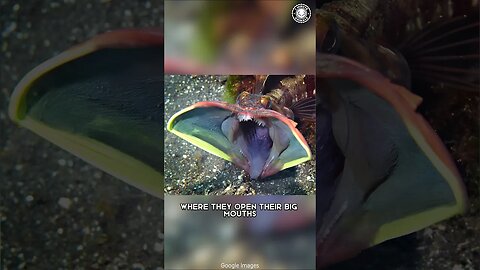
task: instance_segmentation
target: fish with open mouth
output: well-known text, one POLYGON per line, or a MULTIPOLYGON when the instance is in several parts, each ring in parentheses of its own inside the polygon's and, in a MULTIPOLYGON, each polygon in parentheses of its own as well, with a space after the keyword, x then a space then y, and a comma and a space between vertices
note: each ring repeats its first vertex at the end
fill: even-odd
POLYGON ((315 119, 315 83, 314 76, 308 75, 287 76, 273 75, 258 75, 254 76, 233 76, 229 78, 235 100, 234 104, 221 101, 209 101, 199 102, 180 111, 173 115, 167 125, 167 130, 208 152, 232 162, 239 167, 247 171, 252 179, 261 179, 273 175, 282 170, 295 166, 311 159, 312 155, 307 141, 298 128, 297 121, 314 123, 315 119), (235 77, 237 81, 231 84, 235 77))
MULTIPOLYGON (((423 116, 422 95, 427 103, 441 95, 475 97, 479 90, 479 37, 478 2, 472 1, 326 1, 316 13, 317 35, 317 168, 316 172, 317 208, 317 268, 322 268, 357 255, 364 249, 394 238, 409 234, 465 211, 467 204, 466 189, 456 165, 440 138, 423 116)), ((452 110, 440 118, 444 123, 452 120, 456 111, 452 110)))

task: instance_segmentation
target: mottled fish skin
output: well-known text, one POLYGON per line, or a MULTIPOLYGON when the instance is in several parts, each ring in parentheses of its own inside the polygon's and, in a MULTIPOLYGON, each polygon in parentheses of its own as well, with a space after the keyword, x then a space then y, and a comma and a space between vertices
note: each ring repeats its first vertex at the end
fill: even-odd
MULTIPOLYGON (((245 88, 243 83, 238 84, 238 88, 244 90, 237 96, 236 103, 240 106, 252 108, 252 114, 254 108, 261 108, 274 110, 290 118, 299 121, 305 120, 308 121, 314 121, 315 117, 315 79, 313 75, 255 75, 255 85, 249 89, 245 88)), ((250 78, 244 78, 248 81, 250 78)))

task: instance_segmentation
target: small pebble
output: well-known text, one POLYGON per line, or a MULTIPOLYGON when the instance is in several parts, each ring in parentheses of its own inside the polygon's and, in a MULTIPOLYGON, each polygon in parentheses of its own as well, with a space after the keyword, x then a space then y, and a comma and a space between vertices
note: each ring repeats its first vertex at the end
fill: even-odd
POLYGON ((71 199, 63 197, 58 200, 58 204, 63 208, 65 209, 69 209, 71 207, 72 203, 71 199))
POLYGON ((11 23, 3 30, 2 35, 4 37, 6 37, 16 30, 17 26, 16 22, 13 22, 11 23))
POLYGON ((65 162, 67 161, 63 159, 59 159, 58 162, 59 165, 61 166, 65 166, 67 162, 65 162))
POLYGON ((136 270, 143 270, 146 268, 142 265, 144 264, 138 263, 134 263, 132 266, 133 269, 136 270))
POLYGON ((163 253, 164 248, 162 244, 157 242, 154 244, 154 250, 159 253, 163 253))
POLYGON ((32 202, 34 199, 35 198, 31 195, 29 195, 24 199, 28 202, 32 202))

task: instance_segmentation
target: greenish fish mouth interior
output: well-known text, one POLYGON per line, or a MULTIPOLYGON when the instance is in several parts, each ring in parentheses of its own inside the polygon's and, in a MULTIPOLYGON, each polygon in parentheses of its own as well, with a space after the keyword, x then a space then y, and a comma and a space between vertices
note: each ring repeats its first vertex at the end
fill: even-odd
POLYGON ((231 161, 239 167, 247 171, 252 179, 262 179, 272 175, 284 169, 310 159, 308 148, 297 136, 302 136, 296 128, 292 128, 273 112, 266 109, 261 109, 257 112, 245 109, 237 105, 227 104, 220 102, 210 102, 206 104, 201 102, 192 106, 192 108, 171 118, 169 130, 205 150, 211 153, 231 161))
POLYGON ((51 127, 81 136, 91 138, 117 149, 147 164, 158 171, 163 172, 163 157, 157 153, 163 153, 163 84, 163 60, 162 49, 155 47, 102 49, 66 63, 46 73, 32 84, 25 98, 26 115, 51 127))

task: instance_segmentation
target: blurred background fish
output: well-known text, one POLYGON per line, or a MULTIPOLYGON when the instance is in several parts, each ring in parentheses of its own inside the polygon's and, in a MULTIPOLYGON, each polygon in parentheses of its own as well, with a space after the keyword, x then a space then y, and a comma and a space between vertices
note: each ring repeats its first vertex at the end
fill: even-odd
POLYGON ((415 231, 446 218, 465 211, 466 203, 465 187, 454 163, 438 136, 444 141, 453 153, 467 184, 478 208, 478 150, 478 109, 470 109, 478 106, 479 80, 479 30, 477 1, 317 1, 317 52, 317 84, 318 101, 317 118, 317 266, 321 267, 358 254, 363 248, 415 231), (423 113, 434 127, 440 129, 436 134, 424 120, 423 113), (466 139, 459 129, 468 125, 466 139), (457 151, 467 144, 472 150, 457 151), (425 149, 435 149, 431 153, 425 149), (447 122, 452 128, 446 128, 447 122), (468 161, 461 157, 468 156, 468 161))

